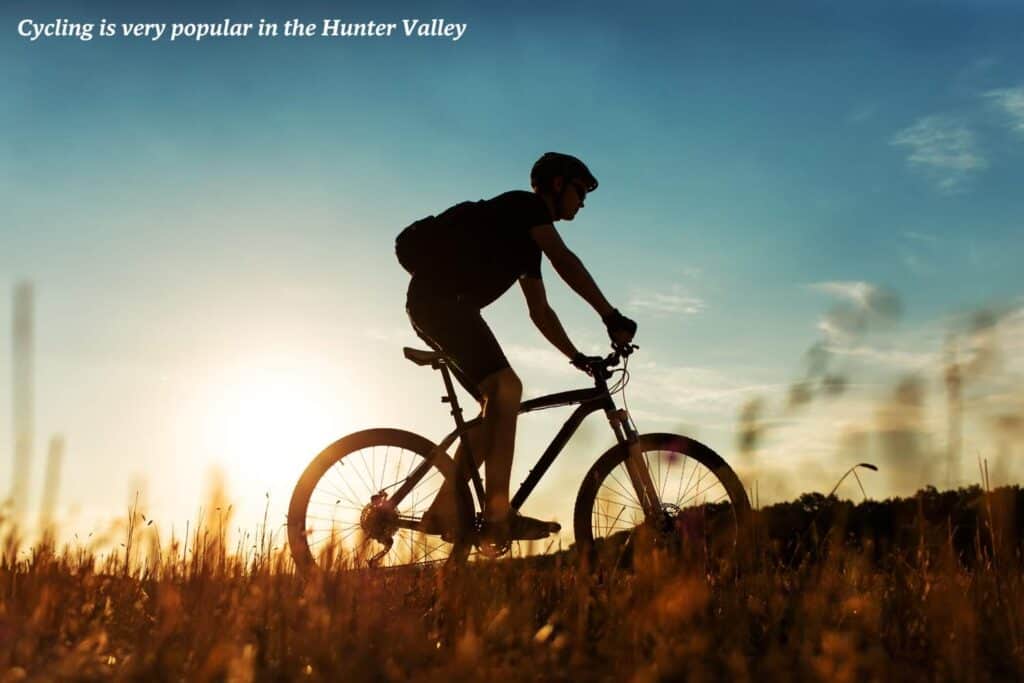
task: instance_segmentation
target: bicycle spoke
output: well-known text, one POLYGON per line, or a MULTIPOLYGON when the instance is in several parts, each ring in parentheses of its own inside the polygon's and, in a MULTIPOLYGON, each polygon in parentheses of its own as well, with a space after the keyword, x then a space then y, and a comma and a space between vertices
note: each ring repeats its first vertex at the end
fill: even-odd
MULTIPOLYGON (((417 523, 445 484, 444 471, 428 459, 428 452, 388 443, 366 445, 343 453, 326 467, 306 499, 304 544, 314 556, 313 562, 333 562, 335 553, 348 566, 368 566, 381 567, 395 567, 404 565, 434 563, 447 560, 453 546, 444 540, 405 525, 417 523), (370 509, 371 498, 381 492, 392 493, 405 485, 409 490, 394 512, 380 511, 387 516, 397 513, 400 525, 389 539, 369 536, 363 526, 362 516, 370 509)), ((385 518, 380 520, 386 529, 390 522, 385 518)))
POLYGON ((629 505, 618 502, 615 502, 605 498, 598 497, 596 500, 606 503, 610 505, 614 505, 639 511, 639 512, 643 512, 642 508, 638 506, 629 505))
POLYGON ((650 452, 644 452, 645 459, 648 475, 656 488, 655 492, 659 500, 661 499, 662 492, 660 487, 662 467, 662 462, 656 455, 655 451, 653 456, 652 456, 650 452), (652 471, 650 463, 651 457, 655 458, 657 465, 656 472, 652 471))
MULTIPOLYGON (((686 463, 689 458, 687 454, 683 454, 683 458, 681 464, 682 468, 680 472, 679 482, 679 486, 677 488, 677 495, 675 500, 680 500, 682 495, 682 486, 685 475, 686 463)), ((691 476, 692 478, 692 471, 691 476)), ((696 470, 696 464, 695 467, 696 470)))
POLYGON ((671 460, 660 455, 663 451, 656 451, 659 455, 658 459, 660 464, 664 461, 665 474, 658 492, 658 496, 659 500, 664 500, 664 494, 671 471, 671 460))
POLYGON ((338 547, 341 547, 344 541, 354 533, 359 530, 359 526, 355 525, 353 529, 339 539, 336 539, 333 531, 324 538, 309 544, 310 549, 311 548, 326 541, 336 540, 338 547))
POLYGON ((684 492, 676 496, 676 502, 682 499, 682 496, 686 494, 689 490, 693 477, 696 473, 700 466, 699 464, 695 463, 693 468, 687 481, 686 487, 684 492))
POLYGON ((626 508, 623 505, 620 510, 614 515, 609 512, 598 512, 596 511, 593 513, 595 517, 606 519, 611 519, 613 525, 621 519, 624 512, 626 508))
MULTIPOLYGON (((437 492, 439 492, 442 486, 439 486, 428 494, 421 496, 424 500, 432 501, 437 492)), ((410 510, 414 511, 418 509, 418 507, 414 505, 410 510)))
POLYGON ((383 474, 378 471, 377 464, 377 446, 371 448, 371 470, 374 476, 372 483, 375 488, 375 492, 380 492, 383 488, 383 474))
POLYGON ((334 522, 338 521, 338 517, 325 517, 310 515, 306 515, 307 520, 317 520, 330 522, 334 522))
POLYGON ((622 514, 625 510, 623 507, 613 518, 610 514, 604 513, 600 513, 594 512, 597 517, 611 518, 611 523, 607 524, 605 528, 605 534, 608 535, 617 528, 617 523, 620 519, 622 514))
MULTIPOLYGON (((371 471, 364 453, 360 460, 363 466, 363 470, 366 472, 369 479, 369 490, 372 496, 379 490, 375 487, 373 475, 372 471, 371 471)), ((370 457, 373 457, 376 446, 370 446, 370 457)))
POLYGON ((403 481, 407 481, 411 475, 417 463, 416 459, 412 459, 407 470, 406 471, 405 475, 402 479, 403 481))
MULTIPOLYGON (((624 486, 615 476, 614 472, 610 472, 609 475, 615 482, 623 492, 625 498, 632 500, 636 500, 639 504, 639 499, 628 491, 630 490, 624 486)), ((626 472, 627 478, 628 476, 628 472, 626 472)))
MULTIPOLYGON (((362 507, 345 496, 330 496, 327 498, 334 498, 334 502, 323 502, 316 500, 311 500, 309 505, 315 505, 329 507, 334 507, 344 509, 350 509, 358 511, 361 511, 362 507), (348 505, 340 505, 343 500, 348 505)), ((321 494, 324 492, 316 492, 321 494)))
MULTIPOLYGON (((737 520, 736 501, 731 499, 730 489, 717 470, 710 468, 701 457, 685 448, 642 447, 643 461, 651 478, 661 512, 658 518, 652 519, 643 508, 642 499, 633 489, 633 479, 625 455, 613 462, 600 473, 604 477, 590 495, 590 539, 608 538, 626 532, 630 534, 637 528, 651 522, 653 532, 668 539, 678 524, 691 524, 694 513, 702 515, 701 519, 728 519, 734 526, 737 520), (727 506, 712 510, 709 506, 727 506), (724 512, 728 517, 717 517, 724 512)), ((721 528, 713 532, 707 520, 702 528, 708 537, 713 533, 716 538, 723 538, 721 528)))
MULTIPOLYGON (((375 493, 371 482, 369 485, 359 470, 356 463, 352 463, 352 470, 358 478, 368 495, 366 497, 368 498, 375 493)), ((359 462, 366 463, 361 451, 359 462)), ((362 470, 366 471, 365 463, 362 470)))
POLYGON ((716 478, 714 482, 704 489, 699 491, 685 501, 683 505, 680 505, 680 507, 685 507, 685 503, 695 499, 699 495, 706 492, 711 490, 720 485, 716 478))
MULTIPOLYGON (((703 470, 697 480, 694 484, 694 488, 698 490, 700 489, 700 485, 709 472, 711 471, 704 467, 703 470)), ((676 504, 683 508, 684 504, 682 502, 677 500, 676 504)), ((687 487, 687 489, 684 493, 684 495, 689 494, 691 488, 687 487)), ((692 496, 686 499, 687 500, 691 500, 692 496)))
MULTIPOLYGON (((352 488, 349 482, 349 478, 345 477, 341 471, 337 472, 337 473, 342 482, 346 487, 352 495, 354 500, 358 504, 360 497, 352 488)), ((340 462, 332 466, 332 471, 335 467, 339 467, 340 471, 340 462)), ((365 496, 366 502, 369 502, 369 496, 365 496)))

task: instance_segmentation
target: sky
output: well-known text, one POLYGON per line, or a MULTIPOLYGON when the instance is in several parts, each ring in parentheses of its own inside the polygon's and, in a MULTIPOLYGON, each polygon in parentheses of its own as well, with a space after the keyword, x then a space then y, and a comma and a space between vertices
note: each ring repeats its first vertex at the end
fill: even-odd
MULTIPOLYGON (((61 433, 67 448, 57 510, 63 530, 82 534, 125 512, 139 490, 154 519, 180 526, 197 515, 214 470, 221 471, 240 527, 253 528, 267 506, 281 522, 293 482, 317 450, 351 430, 399 425, 438 441, 448 428, 438 377, 403 360, 401 346, 418 344, 404 313, 405 274, 393 258, 393 238, 405 224, 455 203, 528 187, 529 167, 542 152, 556 150, 583 157, 601 183, 575 221, 557 226, 611 301, 640 325, 626 398, 641 431, 683 431, 705 442, 732 462, 763 503, 829 487, 859 459, 878 463, 882 472, 864 480, 874 498, 950 481, 939 466, 950 424, 944 378, 953 345, 964 370, 965 459, 952 483, 978 482, 976 460, 990 460, 1003 482, 1018 480, 1024 347, 1024 281, 1018 264, 1024 243, 1024 41, 1024 7, 1015 2, 734 2, 655 3, 330 3, 180 3, 159 8, 112 2, 6 2, 0 12, 0 70, 0 285, 32 281, 35 294, 35 447, 30 496, 37 503, 49 438, 61 433), (443 19, 468 25, 462 38, 231 38, 195 40, 51 37, 33 41, 18 34, 20 22, 217 22, 443 19), (910 434, 900 453, 891 452, 892 434, 910 434)), ((533 329, 515 288, 484 312, 531 396, 587 384, 533 329)), ((572 442, 523 511, 569 522, 576 481, 614 439, 598 416, 572 442)), ((601 320, 544 265, 548 294, 574 342, 591 353, 607 348, 601 320)), ((0 482, 9 482, 12 458, 10 294, 0 302, 0 482)), ((565 415, 551 411, 522 421, 512 485, 522 478, 565 415)))

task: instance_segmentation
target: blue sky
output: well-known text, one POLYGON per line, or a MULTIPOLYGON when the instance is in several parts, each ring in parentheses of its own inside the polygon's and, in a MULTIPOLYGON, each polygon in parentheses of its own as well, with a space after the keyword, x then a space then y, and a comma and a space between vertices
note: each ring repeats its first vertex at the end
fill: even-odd
MULTIPOLYGON (((281 506, 310 452, 353 428, 400 424, 438 438, 443 424, 435 379, 401 360, 399 347, 415 341, 402 312, 405 277, 392 258, 392 238, 407 222, 461 200, 527 186, 528 168, 541 152, 561 149, 584 157, 602 183, 576 222, 558 226, 612 301, 641 322, 630 404, 646 431, 687 428, 732 460, 738 410, 761 396, 767 435, 748 476, 779 496, 827 486, 843 468, 842 435, 872 429, 895 381, 910 372, 937 388, 944 339, 966 329, 962 319, 977 308, 996 309, 1005 365, 972 390, 993 400, 975 413, 981 435, 990 417, 1019 407, 997 381, 1020 371, 1024 200, 1017 187, 1024 168, 1024 7, 1011 2, 789 3, 782 9, 761 3, 523 3, 496 9, 473 3, 307 5, 287 10, 251 3, 143 8, 133 3, 11 3, 2 9, 4 96, 0 103, 0 282, 34 281, 37 295, 37 486, 47 437, 60 431, 69 440, 63 513, 71 526, 120 513, 131 489, 146 480, 153 509, 180 520, 197 507, 207 470, 217 463, 245 514, 262 509, 264 490, 281 506), (469 25, 462 40, 325 38, 152 43, 117 39, 27 41, 17 35, 18 20, 153 21, 283 20, 293 17, 357 20, 443 17, 469 25), (803 352, 822 340, 852 386, 843 396, 796 412, 785 409, 788 387, 803 376, 803 352), (259 433, 258 419, 283 404, 302 407, 292 427, 301 436, 259 433), (897 320, 879 320, 866 293, 892 291, 903 303, 897 320), (867 333, 826 324, 836 305, 863 317, 867 333), (242 445, 275 443, 288 453, 276 459, 242 445), (243 411, 231 407, 253 393, 268 396, 243 411)), ((514 290, 487 312, 531 395, 579 383, 531 327, 514 290)), ((605 335, 596 317, 545 268, 550 296, 576 343, 598 351, 605 335)), ((552 479, 570 483, 611 439, 596 422, 552 479)), ((920 429, 930 454, 944 442, 940 392, 932 391, 920 429)), ((524 428, 518 466, 525 467, 555 418, 524 428)), ((566 521, 569 507, 554 484, 538 491, 536 508, 566 521)), ((0 393, 0 434, 10 434, 10 393, 0 393)), ((9 346, 3 342, 0 381, 10 384, 9 346)), ((0 440, 0 472, 9 473, 11 444, 0 440)), ((2 298, 0 319, 10 321, 9 297, 2 298)))

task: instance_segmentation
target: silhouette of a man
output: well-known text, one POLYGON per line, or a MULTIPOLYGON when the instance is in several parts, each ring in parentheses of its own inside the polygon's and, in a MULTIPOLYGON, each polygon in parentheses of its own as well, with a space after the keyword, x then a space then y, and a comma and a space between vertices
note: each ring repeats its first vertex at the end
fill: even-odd
MULTIPOLYGON (((638 326, 609 303, 579 258, 564 244, 553 223, 573 219, 584 204, 585 196, 597 188, 598 182, 582 161, 570 155, 548 152, 535 163, 530 173, 533 192, 511 191, 483 201, 458 204, 440 215, 414 224, 414 239, 404 240, 405 230, 396 245, 400 261, 413 275, 407 292, 407 311, 413 327, 422 339, 449 358, 453 373, 482 406, 482 421, 467 437, 476 460, 486 459, 485 537, 501 544, 510 539, 543 538, 559 526, 522 515, 510 509, 509 483, 522 385, 480 312, 518 281, 526 299, 531 319, 545 338, 582 371, 588 360, 573 344, 548 302, 541 274, 542 252, 562 279, 601 316, 611 340, 620 345, 631 341, 638 326)), ((424 518, 424 529, 437 533, 455 527, 453 487, 446 483, 424 518)))

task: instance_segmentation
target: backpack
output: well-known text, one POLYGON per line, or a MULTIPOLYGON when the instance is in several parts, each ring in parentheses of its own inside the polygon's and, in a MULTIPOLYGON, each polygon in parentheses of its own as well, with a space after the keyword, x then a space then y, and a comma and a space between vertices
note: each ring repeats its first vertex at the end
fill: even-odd
POLYGON ((459 235, 463 230, 471 228, 477 215, 479 202, 463 202, 452 207, 437 216, 430 215, 414 222, 401 231, 395 240, 395 250, 399 263, 411 276, 426 268, 443 269, 447 267, 446 262, 457 245, 459 235))

